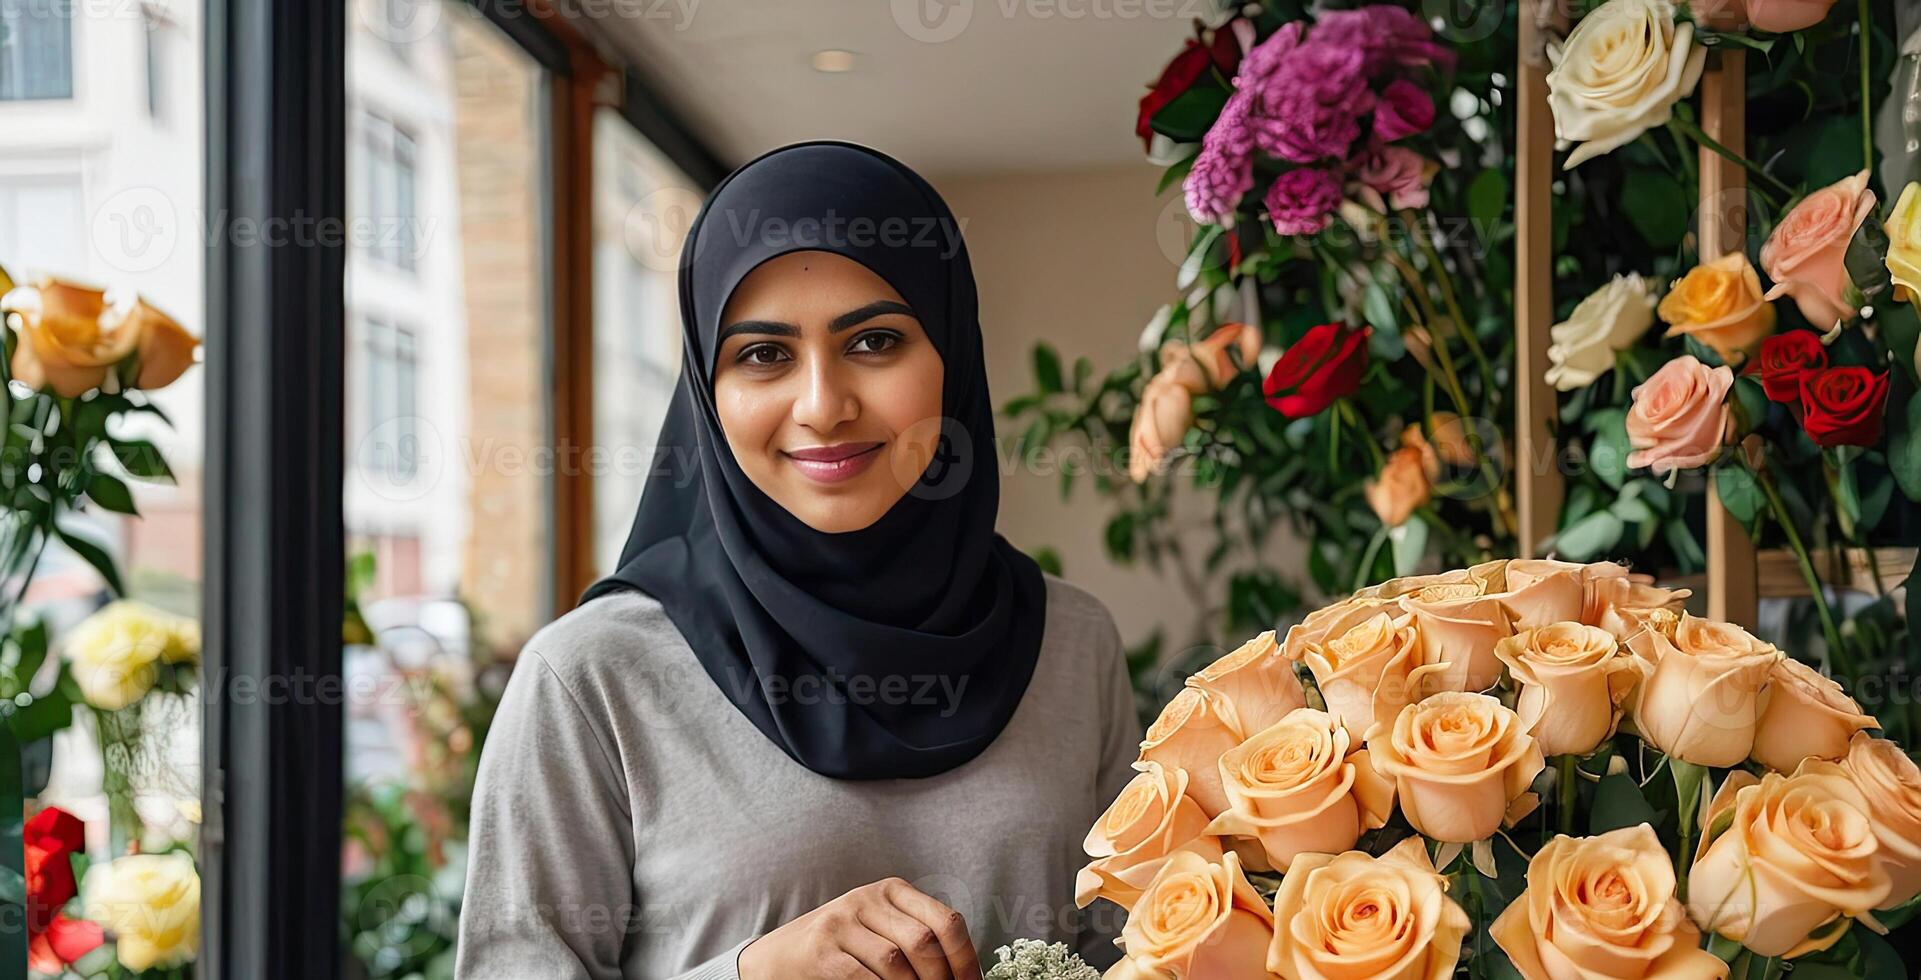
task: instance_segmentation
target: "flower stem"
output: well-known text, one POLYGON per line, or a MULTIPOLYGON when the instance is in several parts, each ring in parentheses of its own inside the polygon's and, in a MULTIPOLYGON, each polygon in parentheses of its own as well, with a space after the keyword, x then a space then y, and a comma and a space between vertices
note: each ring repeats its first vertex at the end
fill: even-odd
POLYGON ((1557 757, 1557 784, 1559 800, 1559 832, 1564 835, 1573 836, 1574 813, 1577 797, 1575 775, 1577 759, 1573 754, 1564 754, 1557 757))
POLYGON ((1872 24, 1869 0, 1858 0, 1858 8, 1860 39, 1859 43, 1861 60, 1860 73, 1863 169, 1873 170, 1874 156, 1871 111, 1871 34, 1872 24))
POLYGON ((1795 191, 1754 162, 1732 150, 1710 137, 1693 122, 1676 116, 1671 121, 1679 130, 1701 145, 1729 160, 1740 165, 1789 198, 1794 197, 1795 191))
POLYGON ((1773 482, 1771 475, 1765 466, 1754 474, 1768 500, 1771 512, 1787 538, 1804 578, 1810 589, 1830 652, 1830 666, 1847 678, 1855 677, 1855 667, 1851 654, 1846 648, 1826 598, 1822 584, 1813 566, 1808 552, 1773 482))

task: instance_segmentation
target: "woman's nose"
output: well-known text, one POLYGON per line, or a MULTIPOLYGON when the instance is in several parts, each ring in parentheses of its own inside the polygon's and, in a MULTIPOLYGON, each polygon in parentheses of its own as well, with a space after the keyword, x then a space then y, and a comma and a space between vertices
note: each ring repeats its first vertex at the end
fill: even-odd
POLYGON ((830 432, 840 424, 858 416, 858 400, 838 365, 817 359, 805 376, 805 387, 795 401, 793 410, 795 422, 822 433, 830 432))

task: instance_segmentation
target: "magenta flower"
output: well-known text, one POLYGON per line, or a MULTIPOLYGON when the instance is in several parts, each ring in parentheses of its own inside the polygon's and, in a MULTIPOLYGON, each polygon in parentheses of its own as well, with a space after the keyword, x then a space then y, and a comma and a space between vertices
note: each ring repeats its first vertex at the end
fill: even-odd
POLYGON ((1379 4, 1348 10, 1324 12, 1319 18, 1310 37, 1312 41, 1364 52, 1370 76, 1389 64, 1410 67, 1424 67, 1430 65, 1451 66, 1455 57, 1446 47, 1434 41, 1431 28, 1412 11, 1398 6, 1379 4))
POLYGON ((1351 146, 1361 136, 1360 119, 1373 109, 1374 97, 1366 82, 1364 51, 1308 42, 1293 48, 1270 75, 1254 76, 1243 70, 1243 85, 1252 88, 1255 106, 1251 115, 1255 144, 1271 156, 1301 164, 1348 157, 1351 146))
POLYGON ((1427 161, 1414 151, 1401 146, 1385 146, 1375 150, 1362 159, 1355 169, 1355 178, 1367 189, 1377 195, 1367 202, 1380 211, 1425 207, 1429 200, 1428 182, 1430 176, 1427 161))
POLYGON ((1405 79, 1396 79, 1382 92, 1376 104, 1373 125, 1373 135, 1381 142, 1391 142, 1426 131, 1434 122, 1436 111, 1433 101, 1419 86, 1405 79))
POLYGON ((1277 178, 1265 196, 1264 202, 1270 219, 1281 235, 1302 235, 1318 233, 1329 225, 1331 212, 1338 206, 1341 198, 1341 183, 1333 174, 1321 169, 1304 168, 1289 171, 1277 178))
POLYGON ((1248 120, 1250 96, 1244 89, 1230 96, 1221 113, 1204 137, 1202 148, 1183 184, 1183 194, 1190 214, 1197 222, 1223 225, 1236 210, 1240 201, 1253 187, 1252 158, 1254 143, 1248 120))

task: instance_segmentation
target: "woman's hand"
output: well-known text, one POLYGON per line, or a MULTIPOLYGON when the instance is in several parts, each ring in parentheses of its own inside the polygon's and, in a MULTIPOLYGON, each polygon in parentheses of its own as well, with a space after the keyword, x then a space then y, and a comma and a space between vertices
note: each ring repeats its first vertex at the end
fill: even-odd
POLYGON ((981 967, 962 915, 896 876, 860 886, 756 939, 741 951, 737 963, 741 980, 981 980, 981 967))

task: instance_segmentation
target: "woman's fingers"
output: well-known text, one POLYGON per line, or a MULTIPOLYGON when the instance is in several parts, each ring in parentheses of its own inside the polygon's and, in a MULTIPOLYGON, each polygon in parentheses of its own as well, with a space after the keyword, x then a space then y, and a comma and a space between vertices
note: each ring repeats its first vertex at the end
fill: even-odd
MULTIPOLYGON (((919 974, 907 954, 893 940, 855 923, 840 932, 838 938, 842 950, 879 980, 932 980, 931 975, 919 974)), ((944 967, 940 976, 945 977, 944 967)))
POLYGON ((914 918, 933 931, 940 942, 954 980, 981 980, 981 970, 976 952, 963 917, 957 912, 901 879, 893 878, 882 882, 882 893, 894 907, 914 918))
POLYGON ((938 935, 928 925, 884 900, 862 906, 857 912, 859 922, 881 938, 894 944, 906 957, 917 980, 957 980, 938 935))

